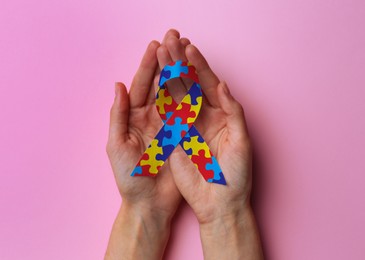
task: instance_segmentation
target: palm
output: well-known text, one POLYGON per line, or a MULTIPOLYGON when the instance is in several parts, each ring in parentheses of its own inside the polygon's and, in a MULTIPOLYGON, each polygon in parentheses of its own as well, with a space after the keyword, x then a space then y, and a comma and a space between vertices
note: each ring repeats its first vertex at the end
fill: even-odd
POLYGON ((250 185, 250 153, 249 148, 245 146, 245 139, 233 140, 229 133, 227 125, 227 119, 224 112, 220 109, 213 108, 206 105, 199 115, 196 125, 198 130, 208 144, 212 152, 217 158, 227 181, 227 187, 222 185, 207 183, 202 177, 197 169, 190 161, 182 149, 178 149, 172 155, 170 161, 170 168, 173 173, 179 171, 179 175, 174 175, 176 183, 178 187, 196 214, 199 220, 204 222, 212 216, 211 212, 221 205, 225 205, 233 200, 239 200, 249 193, 250 185), (214 124, 209 124, 206 122, 214 122, 214 124), (191 178, 192 173, 195 177, 191 178))
MULTIPOLYGON (((108 151, 109 157, 120 193, 123 199, 135 203, 139 203, 152 208, 168 212, 174 212, 178 206, 181 196, 177 189, 167 165, 162 168, 156 178, 144 177, 131 177, 130 175, 147 146, 148 146, 162 125, 162 121, 159 116, 156 110, 153 98, 154 91, 153 76, 147 80, 138 78, 138 71, 131 86, 129 96, 126 92, 122 95, 119 109, 120 111, 115 112, 117 120, 121 118, 119 123, 111 124, 108 145, 108 151), (121 125, 125 129, 117 131, 121 125)), ((153 66, 147 63, 143 66, 153 66)), ((147 49, 145 56, 149 54, 147 49)), ((117 106, 115 101, 114 106, 117 106)))
MULTIPOLYGON (((224 207, 228 201, 243 201, 249 196, 251 185, 251 156, 249 143, 242 108, 240 105, 229 93, 227 94, 218 79, 209 67, 206 61, 199 51, 192 45, 184 46, 177 38, 171 37, 167 42, 167 49, 164 49, 157 53, 159 62, 161 67, 170 62, 178 60, 189 60, 196 67, 204 95, 203 100, 203 104, 199 116, 194 124, 202 136, 209 146, 212 153, 216 156, 221 167, 227 182, 227 186, 208 183, 203 179, 200 173, 187 156, 179 145, 171 155, 169 159, 169 164, 176 184, 181 193, 193 209, 200 221, 204 221, 211 216, 213 211, 221 206, 224 207)), ((179 88, 179 85, 174 86, 179 88)))

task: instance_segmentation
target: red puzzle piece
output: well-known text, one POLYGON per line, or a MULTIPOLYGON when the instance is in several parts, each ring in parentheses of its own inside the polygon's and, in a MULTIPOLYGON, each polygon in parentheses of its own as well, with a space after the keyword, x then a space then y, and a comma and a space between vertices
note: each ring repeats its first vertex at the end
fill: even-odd
MULTIPOLYGON (((211 165, 212 161, 212 158, 206 158, 205 156, 205 152, 204 150, 200 150, 198 153, 198 155, 192 155, 191 159, 195 165, 196 164, 198 167, 198 169, 202 175, 205 180, 212 179, 214 176, 214 171, 212 170, 208 170, 207 171, 206 166, 209 162, 211 165)), ((210 153, 211 155, 211 152, 210 153)))

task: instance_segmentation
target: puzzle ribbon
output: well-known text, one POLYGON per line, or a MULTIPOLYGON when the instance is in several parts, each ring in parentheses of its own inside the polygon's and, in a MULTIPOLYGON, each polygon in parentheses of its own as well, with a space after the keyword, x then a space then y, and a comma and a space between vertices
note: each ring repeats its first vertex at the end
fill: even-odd
POLYGON ((211 152, 207 144, 193 125, 200 111, 202 103, 202 93, 195 67, 189 63, 180 61, 176 61, 165 66, 160 74, 159 87, 156 97, 156 107, 164 124, 158 133, 144 153, 131 174, 133 176, 156 176, 159 169, 170 155, 179 143, 183 149, 198 169, 206 181, 225 185, 226 182, 220 167, 216 159, 211 152), (194 81, 194 82, 183 99, 180 104, 177 104, 167 90, 166 82, 172 78, 188 78, 194 81))

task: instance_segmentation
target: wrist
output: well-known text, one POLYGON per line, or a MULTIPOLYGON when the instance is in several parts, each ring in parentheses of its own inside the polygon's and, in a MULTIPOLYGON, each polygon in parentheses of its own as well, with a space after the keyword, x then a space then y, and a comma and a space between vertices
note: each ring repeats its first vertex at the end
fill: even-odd
POLYGON ((240 210, 234 211, 230 214, 222 215, 221 217, 217 218, 210 222, 200 224, 200 234, 203 248, 204 258, 209 259, 263 259, 261 244, 259 234, 253 212, 252 207, 248 206, 240 210))
POLYGON ((172 214, 145 206, 137 203, 131 204, 127 201, 123 201, 119 212, 116 221, 121 220, 123 221, 123 226, 129 226, 132 231, 130 235, 131 238, 135 238, 136 241, 141 241, 145 239, 154 239, 157 244, 166 244, 170 234, 170 226, 172 218, 172 214))
POLYGON ((158 211, 150 210, 146 207, 135 204, 131 204, 125 201, 123 201, 113 226, 106 254, 105 259, 161 259, 170 234, 170 229, 171 217, 167 214, 162 214, 158 211))
POLYGON ((122 217, 125 215, 129 215, 129 217, 133 217, 134 219, 138 219, 149 222, 149 224, 156 226, 160 226, 162 227, 167 225, 169 226, 174 215, 175 211, 171 211, 163 210, 153 205, 148 203, 138 202, 134 202, 132 203, 127 200, 123 200, 120 210, 117 217, 122 217))
POLYGON ((201 226, 210 225, 225 219, 234 219, 242 215, 247 212, 251 211, 250 197, 249 195, 243 199, 233 200, 235 199, 218 199, 213 202, 207 204, 199 208, 194 210, 197 217, 198 221, 201 226))
POLYGON ((220 212, 213 215, 208 220, 200 221, 199 222, 200 231, 201 235, 210 236, 217 236, 217 235, 221 236, 225 235, 230 234, 230 229, 236 228, 245 224, 249 223, 252 219, 253 213, 251 206, 249 205, 232 206, 228 209, 219 209, 220 212))

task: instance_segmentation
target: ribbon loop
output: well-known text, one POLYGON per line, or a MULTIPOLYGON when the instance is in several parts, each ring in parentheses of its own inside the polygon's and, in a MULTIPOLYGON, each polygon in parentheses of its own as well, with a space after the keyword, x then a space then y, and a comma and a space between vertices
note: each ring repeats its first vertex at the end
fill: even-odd
POLYGON ((176 61, 165 66, 160 74, 159 87, 156 97, 156 108, 164 124, 144 153, 131 174, 133 176, 156 176, 159 170, 178 144, 181 146, 187 155, 198 169, 206 181, 225 185, 226 183, 224 176, 216 159, 211 152, 208 146, 193 124, 199 115, 202 103, 202 92, 197 73, 195 67, 189 63, 180 61, 176 61), (177 104, 168 91, 165 83, 174 78, 189 78, 194 82, 181 102, 177 104))

